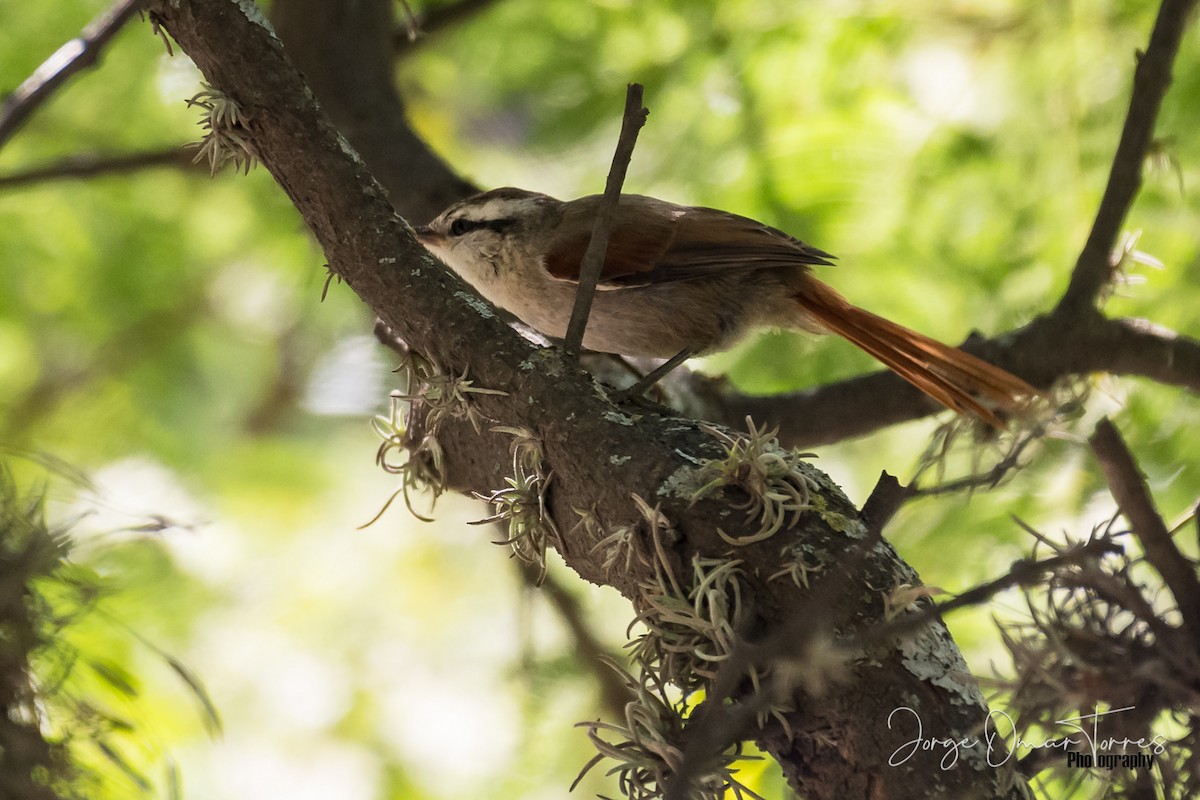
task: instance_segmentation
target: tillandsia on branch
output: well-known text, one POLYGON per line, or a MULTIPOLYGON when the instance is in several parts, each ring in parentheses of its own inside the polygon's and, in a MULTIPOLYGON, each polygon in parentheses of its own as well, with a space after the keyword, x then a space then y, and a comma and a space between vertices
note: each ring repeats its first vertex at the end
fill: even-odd
MULTIPOLYGON (((1052 768, 1052 775, 1068 786, 1080 783, 1080 771, 1070 769, 1064 750, 1078 755, 1085 765, 1099 753, 1120 762, 1127 756, 1139 756, 1139 768, 1111 770, 1105 774, 1114 796, 1192 798, 1200 788, 1200 724, 1195 711, 1200 704, 1200 666, 1186 630, 1167 622, 1144 581, 1148 561, 1115 552, 1058 566, 1045 581, 1024 587, 1029 619, 1001 623, 1001 634, 1013 661, 1013 678, 997 682, 1007 699, 1017 734, 1025 741, 1060 741, 1059 747, 1030 751, 1020 760, 1021 773, 1031 776, 1052 768)), ((1112 523, 1097 528, 1087 544, 1067 546, 1064 556, 1105 540, 1112 541, 1127 534, 1111 532, 1112 523)))

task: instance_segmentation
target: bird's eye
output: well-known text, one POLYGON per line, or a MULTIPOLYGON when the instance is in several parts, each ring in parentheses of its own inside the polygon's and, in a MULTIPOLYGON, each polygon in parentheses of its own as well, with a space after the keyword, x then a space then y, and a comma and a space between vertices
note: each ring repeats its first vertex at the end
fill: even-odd
POLYGON ((481 226, 481 223, 463 218, 458 218, 453 221, 450 227, 449 231, 452 236, 461 236, 481 226))

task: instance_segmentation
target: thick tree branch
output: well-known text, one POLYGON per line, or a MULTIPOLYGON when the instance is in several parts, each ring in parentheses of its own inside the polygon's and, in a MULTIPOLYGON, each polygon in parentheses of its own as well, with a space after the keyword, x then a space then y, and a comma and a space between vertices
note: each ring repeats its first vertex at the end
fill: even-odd
MULTIPOLYGON (((703 460, 726 455, 719 442, 690 420, 614 407, 595 391, 590 378, 555 349, 537 349, 508 329, 463 283, 428 256, 394 212, 384 192, 313 103, 306 87, 265 25, 245 18, 246 4, 225 0, 156 0, 149 5, 160 22, 200 67, 209 83, 239 106, 244 136, 305 218, 334 269, 411 348, 449 375, 469 374, 475 385, 505 393, 469 396, 481 433, 467 419, 445 418, 438 430, 448 484, 483 492, 502 486, 512 461, 513 436, 494 429, 520 430, 555 476, 545 503, 560 532, 562 557, 585 579, 614 586, 630 597, 641 597, 641 586, 658 578, 652 564, 635 559, 614 569, 601 546, 618 526, 629 529, 638 548, 650 545, 645 521, 630 495, 651 499, 670 525, 670 539, 656 538, 658 553, 683 580, 697 557, 726 560, 730 546, 715 527, 719 520, 727 537, 750 539, 758 523, 728 511, 735 489, 697 498, 688 483, 699 478, 703 460), (582 511, 592 515, 595 526, 576 524, 582 511)), ((759 734, 761 743, 778 758, 796 789, 814 800, 851 795, 890 798, 926 797, 925 779, 936 771, 937 754, 925 754, 894 768, 886 763, 901 734, 886 729, 885 718, 898 698, 919 709, 926 724, 951 739, 968 736, 986 711, 978 688, 962 675, 961 658, 942 629, 916 649, 929 659, 916 668, 912 646, 904 653, 889 643, 846 667, 843 680, 820 697, 801 698, 787 716, 791 732, 771 724, 759 734)), ((736 551, 754 631, 774 631, 787 610, 802 607, 805 591, 798 582, 767 577, 777 573, 782 553, 829 570, 865 533, 855 508, 815 469, 812 491, 821 497, 821 511, 802 514, 796 527, 736 551)), ((880 591, 918 579, 884 542, 869 552, 861 570, 865 584, 878 590, 844 592, 833 612, 836 619, 857 620, 877 617, 881 609, 880 591)), ((947 797, 1018 796, 981 760, 936 775, 947 797)))

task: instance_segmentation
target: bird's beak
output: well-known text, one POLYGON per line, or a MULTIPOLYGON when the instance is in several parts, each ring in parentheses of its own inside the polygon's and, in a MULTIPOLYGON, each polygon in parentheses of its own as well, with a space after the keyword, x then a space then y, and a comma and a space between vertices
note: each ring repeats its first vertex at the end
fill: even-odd
POLYGON ((414 229, 417 240, 422 244, 426 246, 437 246, 443 244, 445 240, 444 236, 434 231, 428 226, 421 226, 414 229))

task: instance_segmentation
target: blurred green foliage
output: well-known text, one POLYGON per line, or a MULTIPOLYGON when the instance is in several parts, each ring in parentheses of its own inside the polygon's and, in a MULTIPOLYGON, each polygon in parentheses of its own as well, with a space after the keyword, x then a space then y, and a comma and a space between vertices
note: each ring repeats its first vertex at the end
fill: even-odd
MULTIPOLYGON (((58 456, 94 475, 96 492, 52 483, 49 509, 60 516, 87 513, 76 561, 126 589, 111 596, 123 623, 198 672, 227 720, 227 741, 208 745, 201 714, 156 653, 127 635, 87 645, 115 675, 136 676, 157 731, 183 764, 183 784, 197 797, 316 796, 314 787, 337 785, 342 798, 557 796, 590 753, 569 722, 596 716, 586 670, 569 657, 572 646, 545 607, 518 592, 503 555, 461 524, 482 514, 471 503, 443 503, 438 527, 415 525, 395 509, 365 533, 354 533, 393 489, 369 464, 375 447, 365 418, 386 399, 388 358, 363 342, 371 317, 343 287, 319 305, 323 259, 265 170, 210 179, 202 170, 158 169, 0 191, 0 445, 58 456)), ((949 341, 1012 328, 1051 306, 1063 289, 1100 197, 1125 110, 1136 49, 1144 46, 1156 6, 1117 0, 1080 4, 998 0, 794 3, 766 0, 608 0, 580 3, 499 0, 473 19, 424 40, 397 68, 413 123, 450 162, 482 185, 515 184, 568 197, 600 191, 612 152, 626 81, 643 82, 651 115, 635 153, 626 189, 755 216, 839 255, 823 275, 858 303, 949 341)), ((1100 414, 1111 414, 1128 437, 1168 519, 1194 503, 1200 479, 1200 410, 1181 389, 1097 376, 1084 419, 1039 451, 1036 462, 1001 491, 913 502, 890 526, 891 538, 928 581, 954 591, 1003 571, 1028 543, 1010 514, 1050 533, 1084 533, 1113 509, 1081 437, 1100 414)), ((198 139, 198 114, 183 103, 199 89, 196 73, 136 21, 113 42, 100 64, 57 94, 0 153, 0 175, 66 155, 167 146, 198 139)), ((1162 149, 1127 227, 1165 267, 1119 289, 1107 308, 1198 335, 1193 296, 1200 281, 1196 186, 1200 152, 1200 46, 1188 35, 1159 127, 1162 149)), ((776 392, 857 374, 874 366, 846 344, 773 332, 707 364, 751 391, 776 392)), ((95 0, 9 2, 0 13, 0 91, 12 89, 105 5, 95 0)), ((910 475, 933 424, 923 421, 822 450, 819 464, 861 502, 881 469, 910 475)), ((984 668, 997 649, 984 613, 953 621, 973 665, 984 668)), ((586 597, 616 647, 630 612, 622 601, 602 593, 586 597)), ((580 792, 605 788, 592 776, 580 792)))

